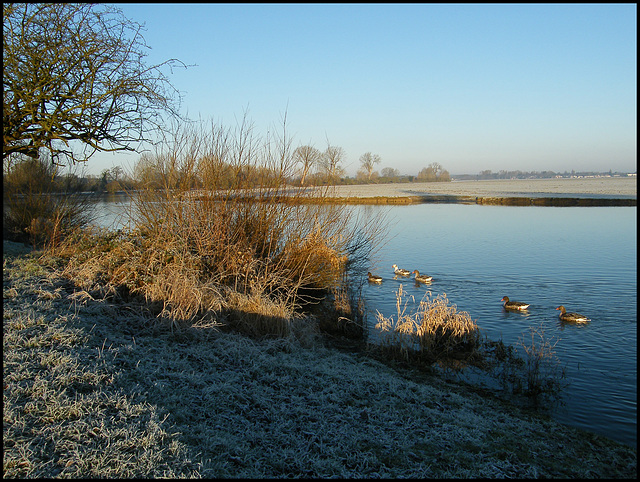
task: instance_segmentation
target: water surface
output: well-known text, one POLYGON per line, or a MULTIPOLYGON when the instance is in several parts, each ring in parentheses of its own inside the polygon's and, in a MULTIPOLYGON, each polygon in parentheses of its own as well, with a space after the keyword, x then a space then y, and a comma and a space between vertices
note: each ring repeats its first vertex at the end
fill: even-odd
POLYGON ((530 338, 530 327, 542 328, 546 338, 558 340, 556 352, 565 369, 570 386, 564 390, 563 405, 554 409, 552 415, 562 422, 595 432, 634 446, 637 441, 637 317, 636 207, 525 207, 433 204, 393 207, 367 206, 358 208, 373 216, 386 211, 390 224, 387 242, 372 260, 371 271, 386 278, 381 285, 365 285, 364 293, 368 303, 370 324, 374 323, 376 310, 387 316, 396 315, 396 292, 399 285, 419 303, 427 289, 435 296, 442 293, 461 311, 467 311, 490 338, 514 345, 524 336, 530 338), (593 321, 585 326, 567 325, 560 322, 555 308, 562 304, 569 310, 587 315, 593 321), (392 264, 433 276, 431 285, 418 285, 406 278, 394 279, 392 264), (505 296, 532 304, 527 313, 505 312, 500 299, 505 296))

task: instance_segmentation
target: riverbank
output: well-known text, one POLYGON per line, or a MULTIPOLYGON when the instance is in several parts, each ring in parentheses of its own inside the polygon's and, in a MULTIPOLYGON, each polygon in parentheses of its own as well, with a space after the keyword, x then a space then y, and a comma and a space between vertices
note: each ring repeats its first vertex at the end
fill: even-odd
POLYGON ((3 256, 3 376, 4 398, 3 440, 5 477, 453 477, 564 477, 637 478, 637 451, 614 441, 570 427, 431 376, 420 375, 375 361, 364 353, 336 350, 319 338, 305 346, 288 339, 255 340, 205 327, 176 331, 165 328, 141 305, 97 299, 63 280, 55 260, 38 259, 23 246, 5 241, 3 256))
POLYGON ((610 178, 585 178, 490 180, 418 183, 369 184, 361 185, 345 185, 332 187, 328 198, 333 202, 357 204, 396 204, 441 203, 488 204, 554 206, 637 206, 637 183, 635 177, 612 177, 610 178))

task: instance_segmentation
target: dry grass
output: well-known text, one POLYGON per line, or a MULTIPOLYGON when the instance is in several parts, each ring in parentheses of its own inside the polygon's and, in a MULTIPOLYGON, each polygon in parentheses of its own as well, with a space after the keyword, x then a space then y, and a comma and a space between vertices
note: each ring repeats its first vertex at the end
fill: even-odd
POLYGON ((482 340, 479 328, 467 312, 458 312, 455 305, 450 305, 445 293, 432 298, 430 291, 425 294, 415 313, 406 313, 408 299, 403 299, 405 294, 401 284, 396 294, 397 313, 395 320, 393 317, 386 318, 378 312, 375 328, 379 331, 381 346, 385 352, 404 359, 418 361, 427 365, 437 362, 444 363, 458 362, 471 363, 480 359, 479 351, 482 340))
POLYGON ((636 478, 637 450, 517 409, 431 377, 398 371, 361 354, 338 352, 318 344, 305 348, 292 338, 259 340, 210 328, 163 329, 144 305, 96 296, 71 285, 61 275, 59 262, 48 257, 8 255, 5 249, 3 273, 3 476, 8 478, 161 477, 277 477, 312 478, 383 477, 387 478, 494 477, 636 478))
POLYGON ((423 368, 436 368, 435 373, 457 373, 470 367, 477 368, 476 375, 499 381, 504 391, 498 395, 520 402, 523 395, 529 406, 550 406, 558 400, 562 391, 568 384, 560 361, 555 354, 554 348, 558 341, 545 336, 543 326, 531 327, 528 341, 523 335, 516 346, 506 346, 501 342, 491 341, 482 336, 480 329, 467 312, 459 312, 455 305, 450 304, 445 293, 431 299, 431 292, 426 293, 414 313, 407 313, 408 300, 401 284, 396 294, 396 316, 387 318, 377 312, 377 340, 370 344, 370 349, 376 356, 390 357, 423 368))
MULTIPOLYGON (((338 306, 350 301, 348 291, 347 254, 341 255, 316 233, 311 233, 299 242, 291 242, 277 255, 265 259, 250 248, 239 249, 232 254, 227 254, 231 249, 221 249, 225 242, 221 241, 215 247, 225 252, 222 256, 212 248, 187 246, 180 233, 171 238, 144 235, 139 232, 122 233, 86 232, 70 238, 64 248, 55 252, 69 260, 63 273, 75 284, 95 297, 109 296, 115 299, 129 299, 132 295, 144 298, 159 319, 168 321, 174 326, 183 323, 198 324, 207 323, 232 329, 256 336, 268 335, 286 337, 294 333, 306 339, 316 327, 312 324, 305 328, 300 316, 304 307, 333 295, 338 306)), ((351 307, 342 307, 342 312, 351 313, 351 307)))

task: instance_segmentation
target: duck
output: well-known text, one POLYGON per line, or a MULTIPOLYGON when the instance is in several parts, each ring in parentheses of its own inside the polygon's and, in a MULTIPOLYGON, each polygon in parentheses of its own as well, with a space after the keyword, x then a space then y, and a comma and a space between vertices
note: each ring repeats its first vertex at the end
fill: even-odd
POLYGON ((561 305, 555 309, 561 311, 559 316, 560 320, 565 322, 578 323, 586 323, 591 320, 584 315, 573 312, 566 312, 565 306, 561 305))
POLYGON ((432 281, 432 277, 427 275, 420 275, 419 271, 418 270, 414 270, 411 274, 415 274, 415 278, 416 282, 421 283, 428 283, 432 281))
POLYGON ((522 311, 527 310, 530 305, 530 304, 522 302, 516 301, 510 301, 508 296, 504 296, 500 301, 504 301, 504 308, 510 310, 522 311))
POLYGON ((395 264, 392 265, 395 275, 408 276, 412 273, 408 270, 400 268, 395 264))
POLYGON ((381 283, 383 278, 377 275, 374 275, 370 272, 368 272, 368 281, 374 283, 381 283))

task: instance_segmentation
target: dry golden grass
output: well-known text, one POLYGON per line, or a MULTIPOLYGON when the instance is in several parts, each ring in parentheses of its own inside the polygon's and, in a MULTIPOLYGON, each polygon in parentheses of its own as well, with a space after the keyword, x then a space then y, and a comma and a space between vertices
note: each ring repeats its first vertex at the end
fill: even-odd
POLYGON ((70 186, 60 182, 62 172, 46 157, 35 159, 19 156, 9 156, 4 163, 5 170, 3 178, 3 233, 5 238, 23 242, 30 242, 33 246, 46 247, 54 247, 69 234, 88 225, 93 218, 93 206, 90 197, 85 194, 72 190, 70 186))
POLYGON ((372 352, 404 361, 419 367, 439 368, 459 373, 461 369, 472 367, 479 369, 473 371, 477 376, 481 374, 486 381, 495 380, 501 384, 503 390, 500 395, 514 401, 525 397, 528 405, 536 406, 551 405, 557 401, 563 389, 568 385, 563 368, 553 349, 558 341, 546 337, 542 326, 530 328, 529 341, 522 336, 516 346, 506 346, 500 341, 487 340, 481 333, 480 329, 467 312, 459 312, 455 305, 450 304, 445 293, 432 298, 429 291, 419 303, 416 313, 407 313, 408 299, 404 298, 405 294, 401 284, 396 294, 397 316, 387 318, 378 312, 376 326, 378 343, 370 343, 372 352))
POLYGON ((480 358, 479 349, 483 340, 479 328, 467 312, 459 312, 455 305, 451 305, 444 293, 432 299, 431 292, 426 292, 415 313, 406 313, 407 301, 402 299, 405 295, 401 284, 396 294, 397 317, 385 318, 381 313, 377 312, 377 322, 375 327, 379 332, 382 347, 385 351, 405 359, 417 360, 428 365, 437 361, 443 363, 458 361, 472 363, 480 358))

